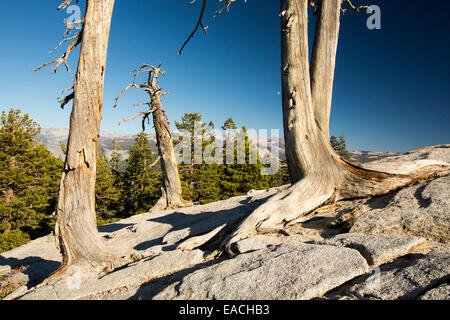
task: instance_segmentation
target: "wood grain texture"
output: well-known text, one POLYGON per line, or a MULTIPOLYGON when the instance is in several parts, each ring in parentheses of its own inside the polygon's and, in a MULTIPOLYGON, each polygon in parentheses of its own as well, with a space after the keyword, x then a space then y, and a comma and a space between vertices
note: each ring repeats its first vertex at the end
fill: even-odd
POLYGON ((450 166, 446 163, 431 160, 392 164, 389 170, 366 168, 361 165, 348 162, 340 157, 331 147, 328 129, 339 28, 339 19, 342 1, 338 0, 319 1, 318 17, 311 69, 308 57, 308 0, 281 0, 281 20, 282 100, 283 119, 287 161, 292 187, 273 196, 245 219, 234 232, 227 236, 221 247, 231 255, 237 253, 235 243, 241 240, 259 233, 281 232, 289 222, 309 213, 323 205, 341 200, 368 197, 384 194, 415 183, 450 173, 450 166))
POLYGON ((149 93, 151 101, 151 105, 153 112, 153 122, 155 130, 159 155, 161 159, 161 166, 163 178, 163 183, 161 189, 162 195, 152 209, 163 210, 183 207, 192 204, 188 201, 185 201, 182 196, 182 189, 178 171, 169 123, 162 107, 161 96, 161 92, 157 84, 159 68, 157 68, 148 84, 150 89, 149 93))
POLYGON ((64 171, 60 185, 59 199, 57 211, 57 219, 55 231, 56 238, 63 257, 63 261, 60 267, 47 281, 53 280, 64 275, 69 268, 74 265, 86 272, 102 273, 107 272, 121 265, 124 261, 109 250, 97 231, 95 205, 95 187, 99 132, 103 108, 103 87, 111 19, 115 0, 87 0, 87 6, 77 73, 74 82, 73 108, 70 119, 70 129, 64 171))

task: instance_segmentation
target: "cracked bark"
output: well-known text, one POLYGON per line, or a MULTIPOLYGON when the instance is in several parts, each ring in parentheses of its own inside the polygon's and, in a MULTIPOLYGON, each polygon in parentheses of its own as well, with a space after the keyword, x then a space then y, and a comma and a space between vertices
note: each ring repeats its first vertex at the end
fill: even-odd
POLYGON ((162 194, 160 198, 152 209, 160 210, 173 209, 187 206, 192 203, 183 199, 181 183, 179 176, 169 123, 162 106, 161 95, 169 94, 162 91, 158 84, 158 78, 160 74, 166 74, 161 68, 161 64, 157 67, 145 63, 143 66, 133 71, 135 75, 132 83, 123 90, 116 99, 115 108, 121 96, 130 88, 141 88, 148 93, 151 102, 142 102, 138 105, 146 104, 151 108, 121 122, 125 122, 136 118, 142 115, 142 128, 145 132, 145 121, 148 120, 149 115, 152 114, 155 131, 156 135, 159 157, 151 167, 161 161, 161 167, 163 179, 161 188, 162 194), (134 83, 141 72, 148 72, 148 79, 146 83, 140 84, 134 83))
POLYGON ((173 144, 171 138, 171 134, 168 120, 165 116, 162 106, 160 94, 158 91, 151 95, 151 103, 153 111, 153 120, 157 141, 158 150, 161 160, 161 166, 163 178, 163 183, 161 189, 162 195, 153 208, 161 210, 172 209, 183 207, 190 205, 190 202, 183 199, 182 194, 182 189, 177 166, 173 144))
POLYGON ((340 19, 341 0, 320 1, 316 26, 316 37, 312 55, 312 65, 310 69, 308 49, 308 0, 281 0, 281 11, 282 101, 283 121, 287 161, 292 187, 275 195, 257 209, 230 235, 222 242, 222 247, 231 255, 236 253, 234 244, 238 241, 261 232, 265 233, 279 231, 291 221, 316 209, 322 205, 340 200, 366 197, 385 194, 411 184, 449 173, 448 163, 430 160, 391 164, 389 170, 379 171, 366 169, 361 166, 350 163, 339 157, 330 146, 328 128, 340 19))
POLYGON ((60 185, 59 198, 55 231, 56 240, 63 257, 61 266, 44 282, 47 283, 68 275, 67 271, 72 266, 77 266, 82 272, 105 273, 121 265, 124 261, 109 250, 97 231, 95 207, 95 188, 96 168, 98 149, 98 141, 103 105, 103 85, 110 26, 114 3, 114 0, 88 0, 83 31, 83 39, 79 59, 78 68, 74 82, 73 107, 70 119, 70 127, 65 166, 60 185))

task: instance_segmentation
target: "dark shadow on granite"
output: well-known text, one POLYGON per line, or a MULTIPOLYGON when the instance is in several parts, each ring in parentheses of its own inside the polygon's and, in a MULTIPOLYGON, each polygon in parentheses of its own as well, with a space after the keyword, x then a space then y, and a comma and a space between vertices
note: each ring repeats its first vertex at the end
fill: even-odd
MULTIPOLYGON (((168 233, 188 228, 190 229, 188 235, 179 241, 179 242, 189 238, 207 233, 224 224, 231 225, 229 224, 236 225, 237 220, 241 220, 250 214, 259 206, 266 201, 269 197, 264 198, 250 203, 252 197, 250 196, 240 201, 240 205, 229 209, 205 212, 197 214, 186 214, 182 212, 176 211, 163 216, 150 219, 148 221, 171 225, 172 227, 168 233)), ((145 250, 154 246, 163 244, 163 237, 140 243, 133 248, 136 250, 145 250)))
POLYGON ((29 288, 34 286, 40 283, 59 267, 60 262, 56 261, 42 259, 41 257, 37 257, 33 256, 22 259, 12 258, 5 258, 0 255, 0 265, 9 265, 12 269, 16 269, 20 267, 25 267, 25 270, 21 272, 29 277, 27 285, 29 288))

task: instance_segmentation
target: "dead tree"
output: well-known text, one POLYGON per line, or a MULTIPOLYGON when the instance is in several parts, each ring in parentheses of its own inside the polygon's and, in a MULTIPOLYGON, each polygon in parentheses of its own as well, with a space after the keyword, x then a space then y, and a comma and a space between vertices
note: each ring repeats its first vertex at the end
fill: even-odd
POLYGON ((121 96, 130 88, 140 88, 149 94, 150 102, 142 102, 137 105, 148 105, 149 110, 140 113, 121 122, 122 123, 136 118, 142 116, 142 128, 145 132, 145 122, 152 113, 153 116, 153 122, 156 134, 158 151, 162 169, 163 181, 161 189, 162 195, 152 209, 164 210, 184 207, 190 205, 191 203, 183 199, 182 194, 181 182, 179 176, 171 133, 168 120, 162 107, 161 96, 168 94, 162 91, 159 85, 158 77, 165 74, 160 65, 157 67, 146 64, 133 71, 134 75, 133 82, 122 91, 116 99, 115 108, 121 96), (144 72, 148 73, 148 81, 142 84, 137 84, 136 80, 139 74, 144 72))
MULTIPOLYGON (((43 65, 35 70, 40 69, 51 64, 55 64, 53 69, 54 73, 63 62, 68 70, 67 60, 70 54, 77 46, 81 45, 78 67, 72 88, 65 90, 74 90, 69 95, 60 100, 62 107, 73 99, 73 106, 70 119, 70 130, 64 169, 60 185, 55 232, 57 244, 61 252, 63 259, 59 269, 48 278, 46 282, 53 281, 66 276, 70 267, 75 266, 82 271, 100 274, 110 271, 126 262, 109 250, 97 230, 95 206, 95 191, 96 169, 99 133, 103 107, 103 87, 110 26, 114 3, 114 0, 86 0, 86 11, 84 19, 78 23, 83 23, 82 30, 71 37, 67 35, 72 31, 68 28, 65 38, 58 46, 68 41, 72 41, 63 55, 59 58, 43 65)), ((64 9, 73 1, 67 0, 57 9, 64 9)))
MULTIPOLYGON (((282 110, 287 162, 291 181, 291 186, 268 200, 243 221, 237 229, 224 240, 222 246, 228 253, 233 254, 234 244, 240 240, 258 233, 279 232, 290 222, 313 211, 322 205, 342 200, 368 197, 385 194, 402 187, 438 176, 448 174, 450 170, 449 164, 440 161, 424 160, 402 163, 391 163, 383 168, 373 166, 369 167, 350 163, 336 154, 329 142, 329 121, 341 12, 348 10, 358 11, 366 6, 354 6, 350 0, 281 0, 281 48, 282 110), (314 42, 311 61, 309 61, 308 26, 308 6, 314 7, 314 12, 317 16, 314 42), (347 9, 343 8, 343 3, 347 4, 347 9)), ((222 10, 234 1, 228 0, 222 10)))

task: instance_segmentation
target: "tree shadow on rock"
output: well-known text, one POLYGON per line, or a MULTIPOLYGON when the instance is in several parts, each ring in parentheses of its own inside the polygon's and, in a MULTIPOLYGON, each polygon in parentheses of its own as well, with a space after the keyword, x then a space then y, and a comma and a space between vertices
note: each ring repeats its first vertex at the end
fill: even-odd
POLYGON ((27 275, 29 279, 27 285, 29 288, 35 286, 40 283, 44 280, 53 272, 59 267, 61 263, 57 261, 43 259, 40 257, 33 256, 27 257, 23 259, 12 258, 5 258, 0 256, 0 265, 9 265, 12 269, 16 269, 21 267, 25 267, 25 270, 22 271, 23 274, 27 275))
POLYGON ((165 290, 165 289, 178 282, 175 286, 174 290, 177 292, 180 285, 183 279, 190 274, 198 270, 212 266, 225 260, 226 259, 220 259, 201 263, 196 265, 182 270, 166 276, 158 278, 142 284, 134 295, 129 298, 129 300, 150 300, 154 299, 157 295, 165 290))
POLYGON ((370 207, 370 209, 382 209, 387 207, 401 189, 397 190, 396 190, 384 195, 372 197, 365 202, 366 205, 370 207))
POLYGON ((134 224, 115 223, 111 223, 113 224, 109 224, 101 226, 98 227, 98 231, 101 233, 110 233, 115 232, 127 227, 133 226, 134 224))
MULTIPOLYGON (((250 201, 252 197, 250 196, 239 202, 241 205, 227 209, 219 209, 216 211, 208 211, 197 214, 188 214, 178 211, 173 212, 166 215, 150 219, 148 221, 171 225, 172 227, 166 234, 189 228, 188 234, 179 238, 175 243, 178 243, 188 238, 200 235, 205 234, 224 224, 229 225, 236 225, 236 221, 240 221, 249 215, 259 206, 271 196, 251 202, 250 201)), ((154 246, 164 244, 163 241, 164 237, 158 238, 143 242, 135 246, 134 249, 139 250, 145 250, 154 246)))

